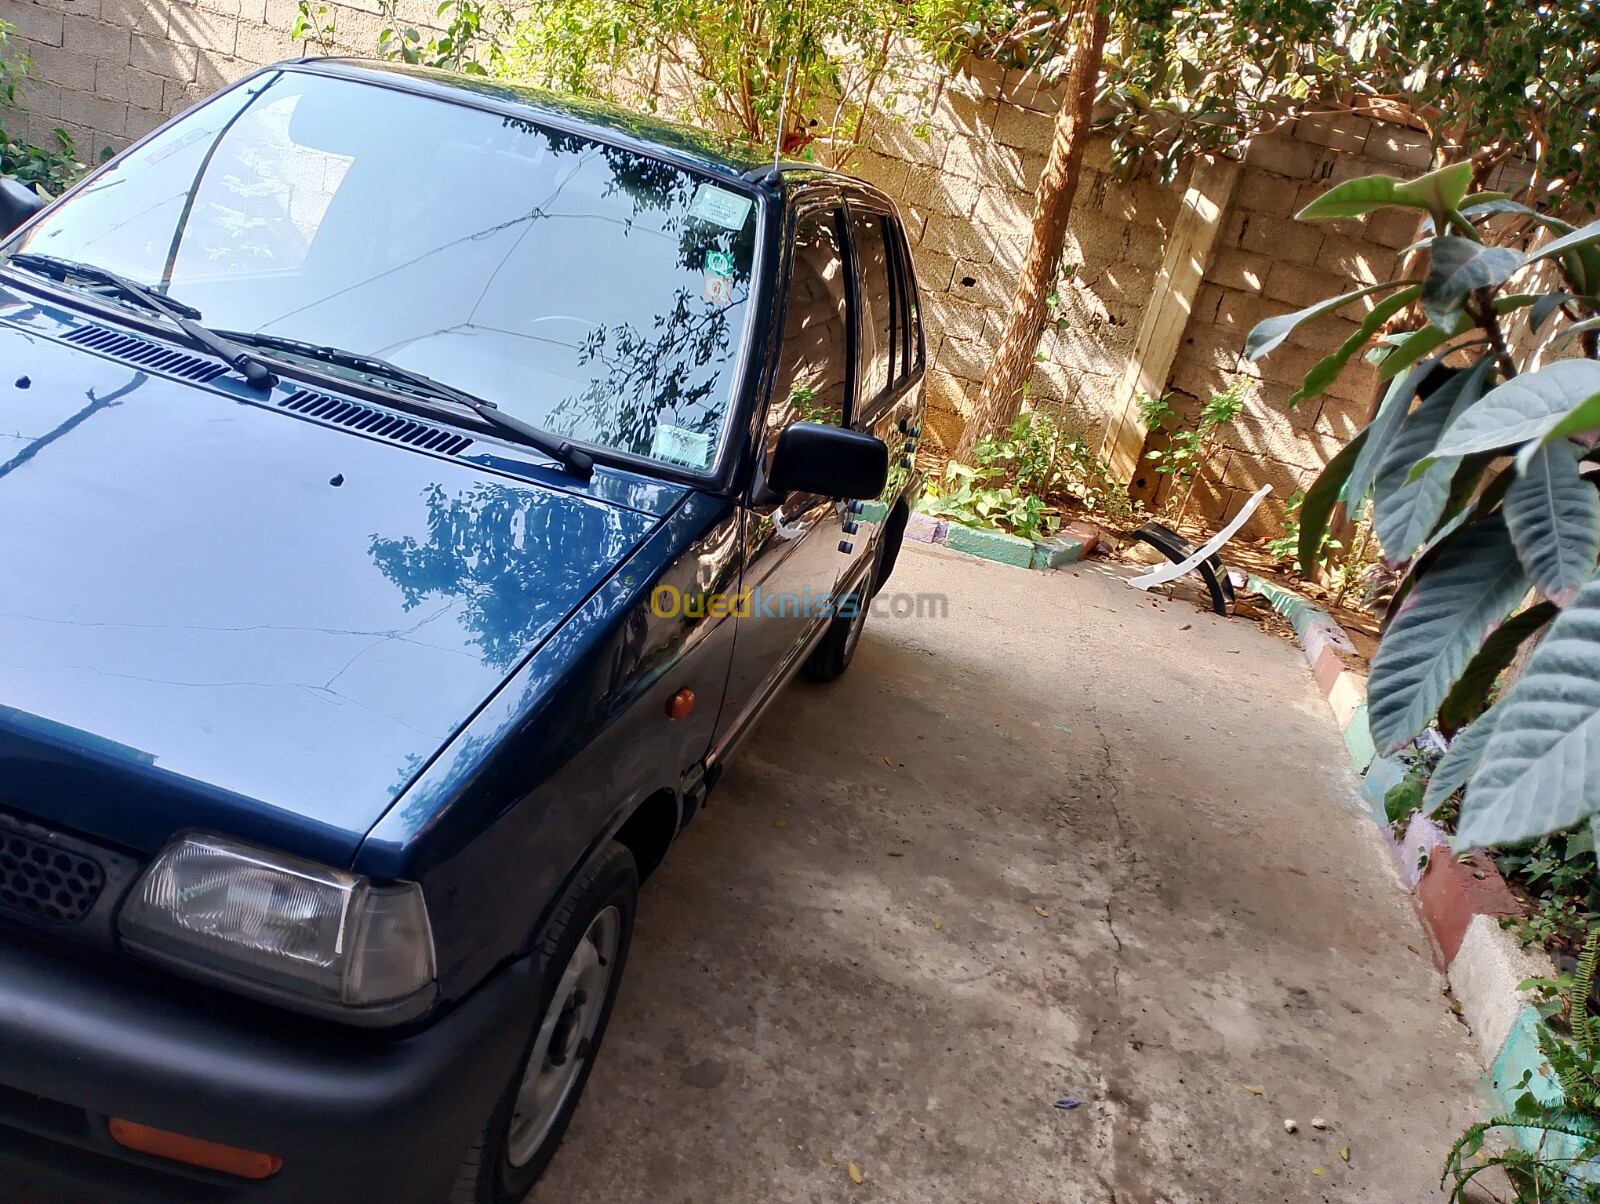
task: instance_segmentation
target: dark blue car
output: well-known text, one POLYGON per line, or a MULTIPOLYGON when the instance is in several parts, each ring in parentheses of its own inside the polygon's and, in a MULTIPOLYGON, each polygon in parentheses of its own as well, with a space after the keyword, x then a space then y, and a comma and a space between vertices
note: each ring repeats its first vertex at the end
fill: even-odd
POLYGON ((478 1202, 519 1200, 552 1157, 590 1071, 628 952, 637 888, 704 803, 734 748, 797 671, 825 681, 843 672, 901 544, 922 410, 923 339, 908 245, 891 201, 852 178, 733 151, 676 128, 505 87, 381 65, 315 60, 258 72, 149 136, 47 208, 9 184, 0 260, 0 1187, 63 1183, 88 1200, 478 1202))

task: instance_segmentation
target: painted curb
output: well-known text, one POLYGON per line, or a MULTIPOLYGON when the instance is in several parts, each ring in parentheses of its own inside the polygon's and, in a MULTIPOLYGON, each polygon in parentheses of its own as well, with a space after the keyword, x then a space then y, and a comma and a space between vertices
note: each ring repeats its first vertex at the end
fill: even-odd
POLYGON ((907 522, 906 537, 925 543, 941 543, 954 550, 1012 566, 1043 571, 1063 567, 1083 560, 1095 550, 1101 537, 1099 529, 1091 523, 1075 522, 1067 524, 1054 536, 1045 540, 1031 541, 1004 533, 934 518, 914 511, 907 522))
POLYGON ((1515 939, 1490 915, 1476 915, 1471 921, 1447 977, 1477 1044, 1482 1062, 1491 1067, 1504 1049, 1520 1014, 1526 1010, 1532 992, 1518 993, 1518 984, 1533 977, 1554 978, 1554 967, 1546 954, 1520 948, 1515 939))
POLYGON ((947 532, 944 543, 948 548, 1020 568, 1030 568, 1036 549, 1031 541, 1000 532, 979 529, 952 522, 947 532))

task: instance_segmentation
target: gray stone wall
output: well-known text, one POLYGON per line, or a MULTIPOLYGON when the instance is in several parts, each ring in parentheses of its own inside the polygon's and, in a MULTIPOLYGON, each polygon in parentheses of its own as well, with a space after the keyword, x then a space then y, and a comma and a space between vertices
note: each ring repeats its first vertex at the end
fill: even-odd
MULTIPOLYGON (((1261 483, 1275 485, 1274 499, 1246 531, 1258 535, 1274 530, 1282 505, 1361 424, 1373 389, 1370 369, 1339 382, 1325 399, 1287 411, 1282 404, 1310 365, 1353 329, 1359 309, 1306 327, 1264 365, 1241 364, 1238 352, 1252 323, 1342 289, 1352 273, 1365 281, 1385 277, 1415 230, 1390 216, 1313 226, 1292 223, 1291 215, 1333 182, 1371 172, 1415 174, 1425 169, 1430 152, 1420 132, 1349 113, 1310 117, 1253 144, 1167 384, 1179 412, 1192 413, 1208 396, 1243 378, 1251 397, 1196 489, 1195 511, 1223 520, 1261 483)), ((1022 254, 1060 95, 1027 76, 978 64, 952 76, 929 67, 895 81, 864 145, 843 163, 897 197, 909 227, 925 297, 930 360, 929 456, 957 438, 997 342, 1022 254)), ((125 145, 221 86, 262 65, 305 52, 288 38, 297 11, 294 0, 0 0, 0 13, 35 64, 25 101, 27 135, 35 143, 66 129, 86 160, 125 145)), ((1112 394, 1135 344, 1187 182, 1121 184, 1111 175, 1106 143, 1089 147, 1064 256, 1071 269, 1030 383, 1031 404, 1056 412, 1075 429, 1098 442, 1112 415, 1112 394)), ((337 25, 339 52, 372 53, 381 25, 379 0, 321 0, 337 25)), ((430 0, 405 0, 401 12, 413 25, 426 26, 435 6, 430 0)), ((1158 481, 1145 480, 1143 494, 1159 493, 1158 481)))

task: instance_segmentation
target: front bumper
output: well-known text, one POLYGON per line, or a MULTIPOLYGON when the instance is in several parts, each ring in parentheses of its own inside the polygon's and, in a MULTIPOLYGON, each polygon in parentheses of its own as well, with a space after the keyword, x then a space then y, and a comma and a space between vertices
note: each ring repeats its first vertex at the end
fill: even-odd
POLYGON ((241 1200, 317 1204, 436 1204, 448 1194, 458 1164, 506 1086, 531 1024, 537 993, 534 970, 527 961, 511 964, 446 1016, 419 1032, 396 1039, 306 1022, 118 964, 105 957, 30 945, 0 933, 0 1191, 6 1199, 57 1200, 196 1202, 241 1200), (269 1180, 252 1182, 128 1151, 110 1140, 108 1116, 282 1157, 283 1168, 269 1180), (26 1196, 5 1185, 30 1185, 26 1196))

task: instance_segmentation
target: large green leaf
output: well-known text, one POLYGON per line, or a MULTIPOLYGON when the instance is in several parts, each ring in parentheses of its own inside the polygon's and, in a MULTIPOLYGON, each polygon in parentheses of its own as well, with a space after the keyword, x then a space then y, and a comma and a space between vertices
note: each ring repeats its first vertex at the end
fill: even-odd
MULTIPOLYGON (((1296 214, 1296 220, 1304 221, 1358 217, 1374 210, 1396 204, 1395 189, 1405 182, 1391 176, 1374 175, 1349 180, 1331 188, 1296 214)), ((1417 208, 1416 201, 1411 201, 1410 205, 1417 208)))
POLYGON ((1396 186, 1393 191, 1394 202, 1427 208, 1441 226, 1447 213, 1459 208, 1466 196, 1471 183, 1472 165, 1468 160, 1440 168, 1416 179, 1396 186))
POLYGON ((1407 376, 1391 384, 1368 428, 1369 436, 1351 471, 1343 496, 1352 513, 1356 512, 1371 490, 1382 458, 1394 433, 1400 426, 1407 415, 1422 383, 1440 362, 1436 359, 1416 366, 1407 376))
POLYGON ((1596 221, 1541 246, 1528 253, 1528 262, 1534 262, 1562 254, 1568 251, 1600 244, 1600 221, 1596 221))
MULTIPOLYGON (((1430 324, 1397 340, 1390 351, 1377 361, 1380 365, 1380 380, 1390 379, 1424 356, 1428 355, 1453 339, 1464 335, 1475 328, 1475 324, 1464 314, 1460 314, 1453 329, 1446 329, 1430 324)), ((1535 303, 1537 296, 1530 294, 1516 294, 1496 298, 1491 305, 1497 314, 1504 315, 1535 303)), ((1460 350, 1474 344, 1465 342, 1453 350, 1460 350)), ((1476 342, 1485 341, 1480 337, 1476 342)))
POLYGON ((1363 429, 1331 460, 1302 498, 1299 514, 1298 560, 1304 574, 1309 578, 1314 578, 1318 567, 1318 551, 1330 517, 1340 498, 1349 475, 1368 438, 1368 429, 1363 429))
POLYGON ((1291 408, 1299 402, 1320 396, 1337 377, 1352 357, 1364 347, 1388 319, 1415 299, 1420 294, 1420 286, 1413 285, 1379 301, 1369 313, 1358 329, 1337 351, 1321 360, 1308 372, 1299 390, 1287 399, 1286 406, 1291 408))
POLYGON ((1494 707, 1499 714, 1477 770, 1467 789, 1458 826, 1457 843, 1464 846, 1493 845, 1517 842, 1571 826, 1600 809, 1600 580, 1591 580, 1553 622, 1516 683, 1494 707))
POLYGON ((1433 353, 1450 340, 1466 333, 1473 328, 1471 321, 1462 314, 1453 332, 1430 324, 1401 337, 1380 363, 1379 381, 1390 380, 1409 368, 1422 358, 1433 353))
POLYGON ((1441 434, 1457 415, 1480 399, 1491 364, 1486 360, 1456 375, 1421 401, 1417 408, 1405 418, 1382 455, 1374 482, 1373 526, 1390 564, 1406 563, 1426 541, 1444 514, 1459 460, 1452 456, 1433 460, 1418 477, 1409 476, 1414 465, 1430 456, 1441 434))
POLYGON ((1504 618, 1526 593, 1529 584, 1503 521, 1497 515, 1466 526, 1441 549, 1438 558, 1418 580, 1381 640, 1373 661, 1368 685, 1369 726, 1380 752, 1392 751, 1411 739, 1427 725, 1492 627, 1504 618))
POLYGON ((1369 294, 1416 283, 1410 280, 1400 280, 1371 285, 1353 292, 1330 298, 1292 313, 1263 320, 1251 332, 1247 338, 1244 351, 1245 358, 1254 361, 1268 354, 1279 346, 1295 328, 1303 324, 1331 313, 1369 294))
POLYGON ((1560 609, 1552 602, 1543 600, 1506 620, 1486 639, 1440 707, 1437 718, 1442 731, 1450 732, 1465 727, 1482 711, 1496 680, 1509 665, 1523 642, 1552 620, 1560 609))
POLYGON ((1530 440, 1541 440, 1555 432, 1565 418, 1600 392, 1600 361, 1566 360, 1549 364, 1532 373, 1521 374, 1489 391, 1482 399, 1453 422, 1442 437, 1434 453, 1441 456, 1508 449, 1530 440))
POLYGON ((1579 473, 1584 450, 1570 440, 1560 439, 1537 446, 1526 468, 1521 470, 1506 492, 1502 510, 1515 547, 1535 587, 1558 604, 1564 604, 1593 575, 1600 556, 1600 491, 1579 473))
POLYGON ((1422 286, 1419 305, 1434 327, 1454 335, 1467 297, 1474 290, 1499 287, 1522 266, 1523 258, 1519 252, 1506 247, 1487 247, 1468 238, 1452 236, 1434 238, 1431 248, 1431 264, 1422 286))
POLYGON ((1430 815, 1452 795, 1466 783, 1481 762, 1482 756, 1503 708, 1497 703, 1453 738, 1444 755, 1431 773, 1423 801, 1422 813, 1430 815))

